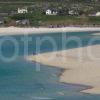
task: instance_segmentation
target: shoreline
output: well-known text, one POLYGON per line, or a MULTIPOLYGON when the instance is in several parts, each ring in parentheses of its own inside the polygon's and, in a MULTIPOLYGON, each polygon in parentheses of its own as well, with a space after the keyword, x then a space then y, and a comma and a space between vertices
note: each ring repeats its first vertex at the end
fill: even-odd
POLYGON ((43 27, 37 28, 32 27, 34 28, 25 28, 11 27, 3 27, 1 28, 0 29, 0 36, 7 35, 21 35, 36 34, 40 34, 49 33, 53 33, 62 32, 60 33, 67 32, 82 32, 91 31, 95 31, 99 32, 100 31, 100 27, 70 27, 56 28, 41 28, 43 27))
MULTIPOLYGON (((65 84, 70 85, 78 86, 83 88, 85 89, 81 89, 78 91, 76 91, 84 94, 90 94, 92 93, 88 93, 82 92, 85 90, 94 88, 91 86, 84 85, 80 84, 76 84, 72 83, 60 82, 59 80, 56 82, 59 82, 63 84, 63 85, 67 85, 65 84)), ((63 68, 59 68, 60 71, 58 75, 57 76, 58 78, 67 70, 63 68)), ((32 60, 30 61, 28 57, 26 57, 26 60, 32 62, 38 63, 41 64, 43 63, 41 63, 34 60, 33 62, 32 60)), ((53 66, 53 67, 58 68, 57 66, 53 66)), ((43 65, 44 65, 45 64, 43 64, 43 65)))
MULTIPOLYGON (((85 54, 85 56, 83 61, 81 62, 77 61, 76 57, 75 53, 76 55, 76 50, 80 49, 82 48, 76 48, 76 49, 61 51, 50 53, 45 53, 32 56, 28 57, 27 60, 34 61, 44 64, 61 68, 65 70, 60 77, 60 82, 62 82, 72 84, 79 84, 89 86, 94 88, 84 90, 82 91, 81 92, 93 94, 100 94, 100 85, 97 84, 100 82, 99 75, 100 77, 99 72, 100 68, 97 66, 100 66, 99 62, 97 61, 91 62, 91 60, 88 60, 87 58, 85 54), (57 56, 55 56, 54 56, 54 60, 48 58, 47 60, 48 55, 49 56, 51 56, 55 55, 57 56), (66 56, 68 61, 66 63, 65 61, 59 62, 61 59, 66 59, 66 56), (91 77, 96 81, 99 81, 97 82, 96 83, 96 84, 93 82, 92 81, 91 77), (83 67, 83 62, 84 63, 87 68, 83 67), (97 69, 93 67, 93 65, 97 67, 97 69), (77 82, 77 75, 79 79, 77 82), (92 75, 91 73, 90 69, 92 70, 92 75), (94 77, 93 75, 97 75, 97 78, 96 76, 94 77), (69 55, 65 54, 68 52, 69 55), (79 66, 82 66, 82 71, 81 68, 79 66), (86 58, 87 60, 87 62, 85 62, 86 60, 86 58), (57 55, 61 55, 61 56, 58 56, 57 55), (69 69, 70 70, 67 70, 65 69, 69 69), (92 66, 92 68, 89 67, 92 66), (84 74, 83 75, 83 76, 80 75, 84 74), (80 79, 83 78, 83 80, 80 79), (79 73, 76 72, 78 71, 79 73), (86 74, 83 73, 85 72, 86 74), (72 75, 70 74, 73 73, 72 75), (97 79, 94 78, 96 77, 97 79), (62 55, 60 54, 64 54, 62 55), (88 69, 88 73, 87 71, 88 69), (89 73, 89 77, 88 75, 89 73), (85 78, 84 76, 85 74, 85 78), (71 62, 73 63, 70 63, 71 62), (69 76, 71 77, 68 77, 69 76), (89 81, 86 81, 87 80, 89 81)), ((0 28, 0 36, 15 35, 20 35, 37 34, 51 33, 64 32, 79 32, 83 31, 81 32, 92 31, 96 31, 100 32, 100 28, 98 27, 73 27, 57 28, 25 28, 11 27, 8 27, 4 28, 0 28)), ((96 48, 99 46, 93 46, 91 47, 95 47, 95 52, 97 55, 96 48)), ((88 47, 83 47, 83 49, 86 48, 88 47)), ((99 49, 100 51, 100 46, 99 49)), ((85 53, 84 51, 83 53, 85 53)))
MULTIPOLYGON (((100 80, 99 76, 100 78, 100 62, 96 60, 91 60, 88 56, 87 58, 86 49, 90 47, 92 47, 93 48, 95 53, 98 55, 98 53, 100 49, 100 45, 93 45, 95 46, 82 47, 69 50, 66 50, 54 52, 45 53, 32 56, 27 57, 26 59, 30 61, 34 61, 42 64, 60 68, 65 69, 62 73, 60 77, 59 82, 64 83, 73 84, 77 84, 75 85, 79 84, 88 87, 85 89, 80 91, 80 92, 88 94, 99 94, 100 96, 100 86, 99 84, 100 80), (77 50, 79 50, 82 49, 83 51, 83 56, 84 54, 82 61, 79 61, 77 57, 77 53, 76 55, 77 50), (47 59, 48 56, 52 57, 53 55, 53 59, 49 58, 47 59), (61 55, 62 56, 57 56, 57 55, 61 55), (64 60, 61 60, 62 59, 64 60)), ((100 55, 99 56, 100 58, 100 55)))

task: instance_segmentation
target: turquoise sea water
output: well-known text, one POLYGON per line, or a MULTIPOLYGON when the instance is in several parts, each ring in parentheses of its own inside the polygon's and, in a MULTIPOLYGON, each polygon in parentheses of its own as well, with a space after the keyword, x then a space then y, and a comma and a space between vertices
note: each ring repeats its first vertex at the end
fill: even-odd
MULTIPOLYGON (((40 71, 36 71, 36 63, 34 62, 30 62, 25 60, 23 55, 24 53, 24 45, 21 39, 24 36, 22 35, 18 36, 10 36, 12 37, 18 42, 19 46, 19 50, 18 57, 13 61, 8 63, 3 61, 2 60, 0 57, 0 100, 95 100, 100 100, 100 95, 93 95, 80 93, 79 91, 86 88, 85 86, 69 84, 59 83, 59 77, 58 77, 60 74, 62 69, 57 69, 59 68, 52 67, 45 65, 40 64, 40 71)), ((88 42, 90 39, 94 37, 92 34, 96 32, 73 32, 71 33, 59 33, 35 35, 31 35, 27 36, 32 38, 32 39, 31 43, 30 41, 28 47, 29 55, 37 53, 36 52, 36 38, 38 38, 40 37, 41 39, 47 37, 52 38, 55 42, 57 46, 57 50, 68 49, 76 48, 77 46, 75 42, 73 41, 69 42, 63 49, 62 47, 63 43, 65 43, 67 39, 71 37, 71 36, 75 38, 76 36, 80 38, 82 41, 82 46, 87 46, 89 45, 88 42), (62 38, 62 36, 65 37, 67 38, 62 38)), ((13 55, 15 49, 13 43, 10 41, 5 41, 2 46, 1 49, 2 54, 8 57, 13 55)), ((48 52, 53 51, 51 43, 47 40, 46 42, 45 40, 41 46, 41 53, 44 52, 48 52)), ((93 45, 100 44, 100 40, 98 39, 98 41, 95 41, 93 45)), ((0 36, 0 42, 4 37, 3 35, 1 38, 0 36)), ((99 36, 94 36, 97 38, 100 38, 99 36)))

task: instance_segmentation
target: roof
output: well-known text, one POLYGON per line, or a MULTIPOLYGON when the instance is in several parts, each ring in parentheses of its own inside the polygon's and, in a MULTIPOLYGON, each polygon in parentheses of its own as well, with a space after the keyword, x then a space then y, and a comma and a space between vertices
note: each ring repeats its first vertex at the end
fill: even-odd
POLYGON ((57 11, 59 10, 55 8, 49 8, 46 10, 57 11))
POLYGON ((4 17, 0 16, 0 21, 3 21, 4 19, 4 17))
POLYGON ((0 17, 2 16, 5 17, 3 16, 8 16, 10 14, 6 13, 0 13, 0 17))
POLYGON ((20 7, 17 9, 27 9, 27 7, 20 7))
POLYGON ((98 12, 94 11, 90 11, 90 13, 88 14, 94 15, 98 12))

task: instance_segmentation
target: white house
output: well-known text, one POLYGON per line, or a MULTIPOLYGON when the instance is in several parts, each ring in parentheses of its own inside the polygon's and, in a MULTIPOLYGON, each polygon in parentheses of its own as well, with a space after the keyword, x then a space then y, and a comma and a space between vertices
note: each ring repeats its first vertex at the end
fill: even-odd
POLYGON ((46 15, 57 15, 58 12, 56 10, 52 10, 48 9, 47 11, 46 9, 46 15))
POLYGON ((98 12, 97 11, 96 16, 100 16, 100 12, 98 12))
POLYGON ((23 8, 18 8, 18 12, 19 14, 23 14, 28 13, 28 11, 27 7, 23 8))
POLYGON ((100 12, 92 12, 94 13, 90 13, 89 16, 100 16, 100 12))
POLYGON ((73 10, 69 10, 68 13, 70 15, 78 15, 78 12, 73 10))

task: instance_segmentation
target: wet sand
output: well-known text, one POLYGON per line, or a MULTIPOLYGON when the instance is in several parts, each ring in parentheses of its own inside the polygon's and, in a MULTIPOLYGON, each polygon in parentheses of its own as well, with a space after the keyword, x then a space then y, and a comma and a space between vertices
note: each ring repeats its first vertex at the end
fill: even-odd
POLYGON ((65 69, 65 71, 61 74, 60 79, 59 81, 62 82, 66 83, 77 84, 93 87, 93 88, 88 89, 81 91, 81 92, 93 94, 100 94, 100 45, 96 45, 92 46, 84 47, 72 49, 60 51, 48 53, 45 53, 32 56, 27 57, 27 59, 31 61, 35 61, 43 64, 57 67, 65 69))

